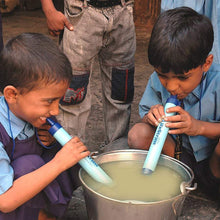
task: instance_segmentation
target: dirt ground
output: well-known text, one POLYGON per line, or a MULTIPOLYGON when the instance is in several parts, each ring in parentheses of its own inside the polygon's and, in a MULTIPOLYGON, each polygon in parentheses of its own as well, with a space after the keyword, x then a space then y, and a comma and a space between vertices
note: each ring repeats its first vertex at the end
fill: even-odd
MULTIPOLYGON (((138 109, 138 104, 147 83, 149 76, 152 72, 152 67, 148 64, 147 53, 147 47, 150 34, 150 30, 137 29, 136 31, 137 35, 137 49, 135 57, 136 64, 135 79, 135 91, 134 100, 132 104, 132 109, 130 127, 139 120, 138 109)), ((4 42, 14 36, 24 32, 39 32, 49 36, 48 34, 45 17, 41 10, 30 11, 16 10, 9 14, 3 16, 3 34, 4 42)), ((101 95, 101 86, 99 78, 99 67, 96 61, 93 76, 92 85, 91 87, 94 93, 93 97, 91 114, 88 123, 87 128, 88 146, 91 151, 97 150, 104 140, 103 125, 103 119, 101 95)), ((207 197, 198 190, 189 194, 186 199, 183 209, 183 213, 179 219, 185 220, 188 219, 204 219, 202 220, 220 219, 219 203, 218 201, 214 201, 207 197)), ((71 219, 74 220, 87 220, 87 217, 84 199, 82 193, 82 189, 80 189, 74 193, 69 208, 63 220, 71 219)), ((57 38, 53 38, 57 43, 57 38)))

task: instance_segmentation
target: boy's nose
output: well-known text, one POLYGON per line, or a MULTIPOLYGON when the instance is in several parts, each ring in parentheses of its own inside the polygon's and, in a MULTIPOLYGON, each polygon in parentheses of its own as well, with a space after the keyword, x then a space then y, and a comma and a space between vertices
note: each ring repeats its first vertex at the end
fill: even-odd
POLYGON ((59 100, 58 102, 54 102, 51 106, 50 113, 49 111, 50 115, 55 116, 59 114, 59 100))
POLYGON ((167 80, 166 84, 166 88, 169 92, 173 94, 173 92, 174 94, 176 90, 177 92, 178 84, 177 80, 173 79, 168 79, 170 80, 167 80))

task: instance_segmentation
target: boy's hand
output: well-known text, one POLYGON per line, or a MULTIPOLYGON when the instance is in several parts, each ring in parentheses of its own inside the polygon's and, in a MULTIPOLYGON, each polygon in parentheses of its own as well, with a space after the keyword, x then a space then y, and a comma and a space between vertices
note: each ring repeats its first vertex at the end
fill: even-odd
POLYGON ((195 136, 199 134, 200 125, 199 120, 197 120, 189 114, 189 113, 179 106, 175 106, 177 107, 172 107, 168 109, 167 110, 168 113, 174 112, 178 113, 176 115, 167 117, 164 118, 165 121, 169 121, 166 123, 166 127, 170 128, 169 133, 170 134, 186 134, 190 136, 195 136), (171 122, 173 123, 168 123, 171 122))
POLYGON ((55 139, 48 131, 51 126, 46 124, 37 129, 38 136, 40 140, 45 146, 49 146, 56 141, 55 140, 55 139))
POLYGON ((56 155, 54 159, 56 163, 57 163, 61 164, 59 165, 60 169, 65 170, 71 167, 87 156, 89 156, 90 152, 87 149, 87 148, 81 141, 78 137, 75 137, 70 140, 70 141, 66 143, 56 155))
POLYGON ((47 12, 47 15, 45 12, 47 19, 47 23, 49 31, 49 34, 53 36, 58 36, 64 28, 64 27, 69 28, 67 29, 71 31, 73 30, 73 26, 72 25, 65 16, 62 12, 55 10, 47 12))
POLYGON ((164 108, 162 105, 158 104, 153 106, 152 106, 149 111, 143 118, 143 122, 146 122, 154 126, 158 126, 158 125, 163 119, 165 117, 164 108))

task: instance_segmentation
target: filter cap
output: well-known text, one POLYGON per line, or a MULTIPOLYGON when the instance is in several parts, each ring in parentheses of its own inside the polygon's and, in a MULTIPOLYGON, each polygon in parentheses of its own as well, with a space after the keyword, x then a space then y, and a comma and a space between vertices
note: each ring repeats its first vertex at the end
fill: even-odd
POLYGON ((54 135, 55 131, 56 132, 61 128, 63 127, 57 122, 56 122, 50 117, 51 118, 47 118, 46 120, 49 124, 50 126, 51 124, 51 128, 49 129, 49 133, 52 135, 54 135))
POLYGON ((177 99, 177 95, 172 95, 167 99, 166 103, 172 103, 176 105, 177 106, 181 105, 180 104, 179 100, 177 99))

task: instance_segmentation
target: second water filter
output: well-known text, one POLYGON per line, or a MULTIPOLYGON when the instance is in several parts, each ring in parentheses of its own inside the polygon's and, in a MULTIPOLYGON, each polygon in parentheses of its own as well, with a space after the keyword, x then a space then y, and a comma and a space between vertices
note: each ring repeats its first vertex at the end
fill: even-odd
MULTIPOLYGON (((161 152, 169 130, 170 129, 165 126, 166 122, 164 121, 162 121, 158 126, 156 130, 152 141, 146 158, 143 167, 143 173, 148 175, 152 173, 155 169, 157 165, 161 152)), ((171 95, 167 100, 165 105, 164 110, 166 116, 171 116, 175 114, 176 113, 166 113, 166 110, 171 107, 173 107, 179 105, 179 102, 176 96, 171 95)))

